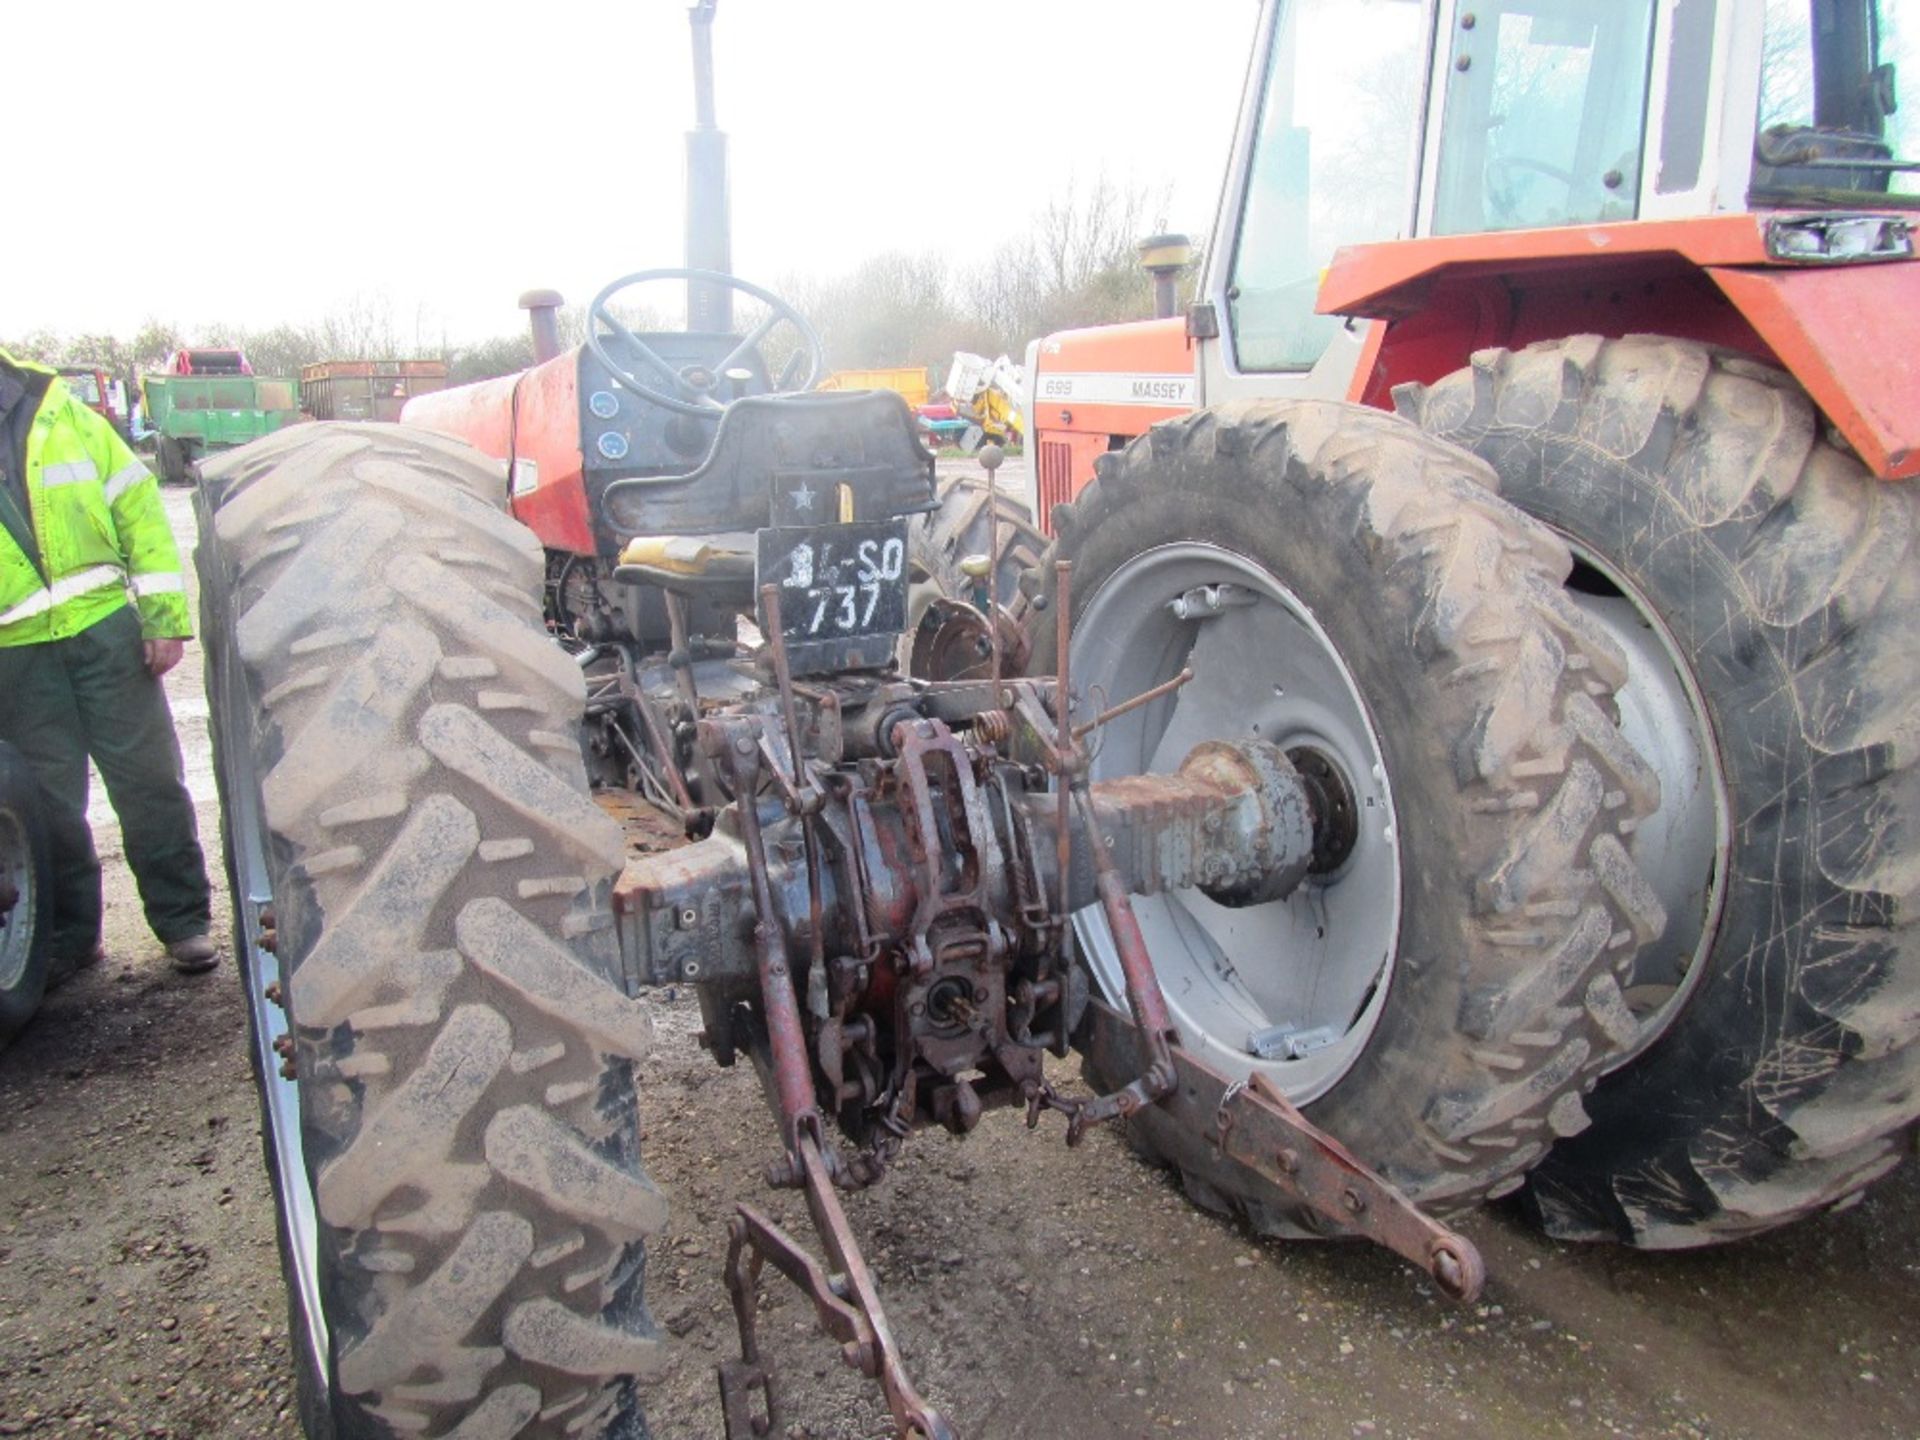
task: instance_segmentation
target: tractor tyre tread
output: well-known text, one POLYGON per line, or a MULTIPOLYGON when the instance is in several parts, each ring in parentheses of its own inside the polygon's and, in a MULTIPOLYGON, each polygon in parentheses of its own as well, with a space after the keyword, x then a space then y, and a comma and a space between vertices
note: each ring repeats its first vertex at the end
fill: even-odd
POLYGON ((545 566, 536 540, 497 512, 497 466, 454 442, 395 427, 317 425, 222 461, 211 478, 222 498, 200 564, 231 631, 210 647, 215 684, 241 687, 259 715, 252 735, 219 737, 251 748, 263 820, 287 1002, 335 1360, 331 1422, 339 1436, 644 1434, 633 1379, 660 1364, 662 1347, 641 1297, 645 1242, 664 1225, 665 1205, 639 1164, 632 1068, 648 1048, 650 1011, 626 993, 608 905, 625 846, 619 826, 589 799, 578 738, 584 684, 542 630, 536 605, 545 566))
MULTIPOLYGON (((923 567, 945 595, 966 594, 974 585, 960 570, 960 562, 969 555, 994 553, 994 537, 990 533, 988 487, 981 476, 962 474, 942 478, 937 487, 938 508, 914 521, 910 539, 914 563, 923 567)), ((998 486, 992 495, 999 523, 996 580, 1002 605, 1010 610, 1023 601, 1019 583, 1022 576, 1038 565, 1050 542, 1037 528, 1025 504, 998 486)))
POLYGON ((1724 898, 1705 974, 1665 1034, 1595 1093, 1593 1128, 1562 1146, 1534 1176, 1527 1202, 1554 1235, 1613 1239, 1648 1248, 1687 1248, 1746 1236, 1851 1200, 1899 1161, 1920 1108, 1920 744, 1920 657, 1911 638, 1920 599, 1920 485, 1877 482, 1826 425, 1791 376, 1740 355, 1669 337, 1579 338, 1484 352, 1442 383, 1397 391, 1399 409, 1426 429, 1489 460, 1503 493, 1625 574, 1648 598, 1691 665, 1725 775, 1731 824, 1724 898))
POLYGON ((1031 602, 1022 580, 1040 564, 1050 542, 1035 526, 1031 514, 1019 498, 998 487, 990 494, 983 475, 967 473, 946 476, 937 483, 936 508, 911 520, 909 529, 910 591, 908 619, 900 643, 902 669, 911 672, 917 629, 932 599, 972 597, 977 583, 961 572, 961 562, 970 555, 993 555, 998 603, 1012 626, 1022 625, 1031 602), (998 516, 996 531, 989 516, 998 516))
MULTIPOLYGON (((1615 726, 1610 696, 1625 674, 1624 656, 1559 593, 1571 556, 1547 530, 1496 498, 1479 463, 1387 414, 1315 400, 1224 406, 1158 425, 1124 452, 1101 457, 1095 479, 1074 504, 1055 511, 1060 557, 1074 560, 1076 593, 1090 595, 1134 551, 1183 538, 1211 543, 1258 560, 1373 656, 1347 655, 1392 764, 1402 848, 1410 867, 1406 890, 1455 887, 1403 911, 1398 1012, 1391 998, 1366 1052, 1306 1113, 1426 1207, 1453 1212, 1513 1189, 1554 1140, 1585 1125, 1581 1098, 1625 1039, 1618 979, 1646 928, 1648 887, 1621 842, 1657 802, 1657 781, 1615 726)), ((1285 1198, 1251 1172, 1210 1162, 1206 1137, 1179 1134, 1152 1109, 1133 1121, 1135 1142, 1180 1167, 1197 1204, 1242 1212, 1261 1230, 1289 1230, 1296 1219, 1285 1198)), ((1054 664, 1051 613, 1035 633, 1035 673, 1054 664)), ((1092 1075, 1105 1088, 1130 1077, 1092 1075)))

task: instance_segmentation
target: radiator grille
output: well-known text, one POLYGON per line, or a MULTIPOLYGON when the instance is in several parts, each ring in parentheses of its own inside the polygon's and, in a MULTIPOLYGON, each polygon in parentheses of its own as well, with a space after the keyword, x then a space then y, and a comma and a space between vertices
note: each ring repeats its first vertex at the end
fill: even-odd
POLYGON ((1038 445, 1037 489, 1038 513, 1036 518, 1044 534, 1052 535, 1052 512, 1055 505, 1067 503, 1072 499, 1072 447, 1067 441, 1043 440, 1038 445))

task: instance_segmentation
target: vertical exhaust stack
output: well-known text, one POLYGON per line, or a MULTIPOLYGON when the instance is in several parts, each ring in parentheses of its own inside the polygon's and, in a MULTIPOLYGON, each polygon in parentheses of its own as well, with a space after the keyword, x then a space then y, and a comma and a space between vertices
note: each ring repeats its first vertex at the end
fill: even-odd
POLYGON ((1136 248, 1142 265, 1153 279, 1155 295, 1155 318, 1170 318, 1175 314, 1177 297, 1176 283, 1179 275, 1192 261, 1194 251, 1189 237, 1183 234, 1171 233, 1151 236, 1141 241, 1136 248))
POLYGON ((519 307, 528 311, 535 363, 542 363, 557 356, 561 350, 556 311, 565 303, 559 291, 548 289, 536 289, 524 293, 518 300, 519 307))
MULTIPOLYGON (((717 128, 715 117, 712 47, 712 28, 717 0, 697 0, 689 9, 692 49, 696 127, 686 134, 686 263, 689 268, 731 274, 727 136, 717 128)), ((688 330, 730 334, 733 328, 731 289, 706 282, 688 280, 688 330)))

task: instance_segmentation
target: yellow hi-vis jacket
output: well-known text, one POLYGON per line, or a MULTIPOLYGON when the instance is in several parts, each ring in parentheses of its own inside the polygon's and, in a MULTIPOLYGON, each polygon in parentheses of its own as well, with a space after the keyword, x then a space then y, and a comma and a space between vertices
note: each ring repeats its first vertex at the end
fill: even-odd
POLYGON ((0 350, 0 358, 22 372, 53 377, 32 418, 25 448, 25 488, 44 575, 5 528, 0 526, 0 648, 51 642, 83 631, 131 601, 137 606, 145 638, 186 637, 192 633, 180 559, 153 475, 102 417, 77 400, 52 370, 16 360, 0 350))

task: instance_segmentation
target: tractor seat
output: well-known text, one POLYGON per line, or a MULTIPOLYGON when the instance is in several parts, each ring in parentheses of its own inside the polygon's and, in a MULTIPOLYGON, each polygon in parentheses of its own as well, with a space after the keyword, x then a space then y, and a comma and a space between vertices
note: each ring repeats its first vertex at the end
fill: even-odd
POLYGON ((756 560, 753 536, 742 531, 698 536, 655 535, 634 537, 622 548, 612 572, 615 580, 623 584, 654 586, 664 590, 733 607, 752 607, 756 560))
MULTIPOLYGON (((935 509, 934 460, 917 439, 913 416, 899 395, 890 391, 835 391, 750 396, 731 403, 721 415, 707 460, 689 474, 624 478, 607 484, 601 495, 601 518, 614 534, 648 537, 695 536, 713 542, 719 533, 888 519, 935 509)), ((660 570, 659 558, 638 562, 660 570)))

